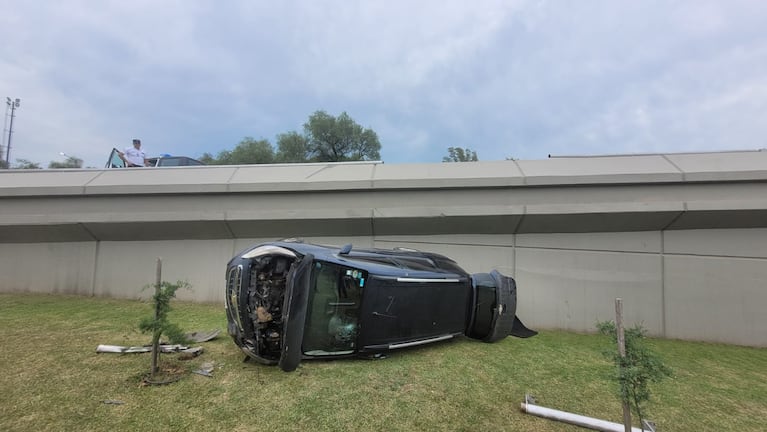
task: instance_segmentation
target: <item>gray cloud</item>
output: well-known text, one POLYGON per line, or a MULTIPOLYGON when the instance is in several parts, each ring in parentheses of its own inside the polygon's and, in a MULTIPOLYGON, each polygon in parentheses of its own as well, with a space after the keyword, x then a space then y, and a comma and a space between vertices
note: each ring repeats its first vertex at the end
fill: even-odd
POLYGON ((358 122, 377 131, 383 143, 382 157, 388 162, 439 161, 450 145, 475 148, 481 159, 542 158, 549 154, 578 154, 735 149, 766 147, 767 37, 761 27, 767 20, 767 8, 757 1, 602 2, 494 1, 372 2, 296 1, 273 4, 257 2, 104 2, 68 1, 42 6, 36 2, 17 3, 0 18, 0 35, 5 44, 0 64, 0 87, 8 96, 23 98, 16 118, 12 158, 27 158, 45 165, 62 151, 84 158, 89 166, 100 166, 112 146, 125 147, 135 135, 142 138, 150 152, 198 155, 234 147, 244 135, 273 140, 276 134, 299 129, 310 113, 320 108, 336 114, 346 110, 358 122))

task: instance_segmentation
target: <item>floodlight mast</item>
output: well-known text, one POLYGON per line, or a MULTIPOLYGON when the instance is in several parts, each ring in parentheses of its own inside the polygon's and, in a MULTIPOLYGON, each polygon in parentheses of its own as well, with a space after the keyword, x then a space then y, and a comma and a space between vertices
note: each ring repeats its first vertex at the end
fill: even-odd
POLYGON ((10 153, 12 137, 13 129, 13 120, 15 116, 15 109, 20 107, 20 100, 21 99, 17 98, 13 101, 10 97, 6 97, 6 104, 10 107, 11 111, 10 119, 10 123, 8 131, 8 140, 6 150, 6 158, 5 156, 6 163, 6 167, 10 169, 10 153))

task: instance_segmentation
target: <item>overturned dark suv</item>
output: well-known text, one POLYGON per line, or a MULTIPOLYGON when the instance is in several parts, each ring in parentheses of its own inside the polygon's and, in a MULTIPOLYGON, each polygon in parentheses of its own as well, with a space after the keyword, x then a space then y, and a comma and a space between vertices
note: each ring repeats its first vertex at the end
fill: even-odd
POLYGON ((265 364, 277 364, 285 371, 294 371, 302 359, 371 356, 390 350, 445 340, 461 335, 488 342, 498 341, 509 335, 528 337, 537 333, 526 328, 516 316, 516 285, 513 279, 497 272, 469 274, 450 259, 442 255, 406 249, 353 249, 351 245, 340 247, 323 246, 294 241, 281 241, 254 246, 237 255, 226 266, 226 305, 229 334, 248 357, 265 364))

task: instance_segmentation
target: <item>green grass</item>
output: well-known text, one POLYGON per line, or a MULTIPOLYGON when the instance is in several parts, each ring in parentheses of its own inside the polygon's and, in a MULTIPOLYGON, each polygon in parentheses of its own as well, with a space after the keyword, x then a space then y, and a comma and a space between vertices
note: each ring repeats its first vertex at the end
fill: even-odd
MULTIPOLYGON (((149 303, 86 297, 0 294, 0 431, 130 431, 203 430, 244 431, 320 430, 455 431, 465 430, 574 431, 583 429, 521 413, 518 408, 526 393, 536 395, 539 405, 618 422, 622 411, 609 378, 613 366, 600 354, 609 344, 606 337, 547 331, 531 339, 508 338, 492 345, 464 339, 391 354, 384 360, 305 361, 295 373, 283 373, 277 368, 242 362, 244 356, 226 335, 204 344, 205 354, 193 360, 178 363, 173 355, 162 355, 162 362, 176 362, 191 371, 207 360, 215 363, 214 378, 191 374, 168 386, 139 387, 139 377, 149 369, 150 354, 96 354, 97 344, 136 345, 148 343, 149 337, 136 331, 138 321, 152 310, 149 303), (108 398, 125 402, 121 405, 103 404, 108 398)), ((654 398, 648 406, 649 416, 665 431, 763 431, 767 415, 767 350, 667 340, 653 340, 649 342, 674 370, 674 376, 654 388, 654 398)), ((226 329, 223 306, 176 302, 170 318, 187 330, 226 329)))

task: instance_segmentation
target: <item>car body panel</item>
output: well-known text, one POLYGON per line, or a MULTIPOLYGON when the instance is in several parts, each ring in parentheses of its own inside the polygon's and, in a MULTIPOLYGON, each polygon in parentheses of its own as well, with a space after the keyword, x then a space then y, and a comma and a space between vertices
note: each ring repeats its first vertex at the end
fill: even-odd
POLYGON ((281 344, 281 353, 278 365, 285 371, 291 371, 297 368, 302 356, 302 345, 311 277, 312 273, 313 258, 312 254, 306 254, 298 261, 294 263, 287 276, 287 282, 284 296, 283 315, 283 330, 281 344))
POLYGON ((382 277, 377 275, 370 278, 363 315, 364 322, 368 323, 360 335, 360 343, 366 347, 377 347, 404 341, 412 341, 432 338, 448 334, 463 334, 467 318, 466 304, 470 299, 471 292, 465 288, 468 277, 444 279, 382 277))

